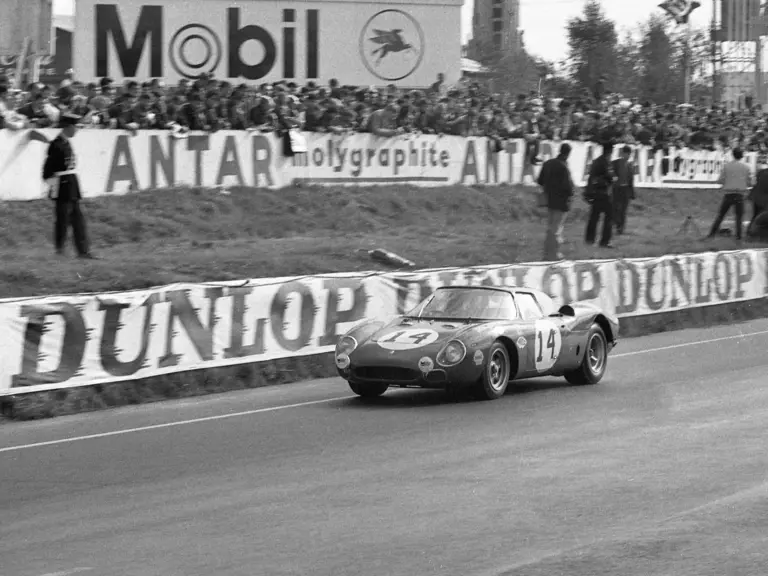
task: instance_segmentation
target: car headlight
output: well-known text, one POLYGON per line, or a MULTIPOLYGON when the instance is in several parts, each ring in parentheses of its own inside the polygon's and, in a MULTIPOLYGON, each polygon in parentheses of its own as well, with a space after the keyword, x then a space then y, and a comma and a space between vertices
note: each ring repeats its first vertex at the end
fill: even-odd
POLYGON ((351 352, 355 350, 358 344, 355 338, 348 336, 343 336, 338 342, 336 348, 336 355, 344 354, 347 355, 351 354, 351 352))
POLYGON ((443 349, 438 356, 438 363, 444 366, 451 366, 459 363, 466 357, 466 347, 461 341, 453 340, 448 343, 443 349))
POLYGON ((336 356, 336 365, 338 369, 343 370, 347 370, 351 363, 351 361, 348 355, 343 353, 336 356))

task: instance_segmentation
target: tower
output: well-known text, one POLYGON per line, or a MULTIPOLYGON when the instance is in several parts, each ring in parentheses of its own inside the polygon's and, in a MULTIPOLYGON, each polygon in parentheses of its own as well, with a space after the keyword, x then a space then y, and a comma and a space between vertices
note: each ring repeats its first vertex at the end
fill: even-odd
POLYGON ((763 46, 762 37, 767 33, 764 13, 759 0, 713 0, 713 8, 711 32, 714 79, 714 101, 724 103, 730 108, 742 108, 750 100, 755 104, 762 103, 765 108, 766 102, 765 80, 763 73, 763 46))
POLYGON ((475 0, 473 19, 473 36, 469 46, 469 56, 478 60, 482 60, 492 55, 504 55, 516 52, 522 47, 522 38, 520 28, 520 0, 475 0))
POLYGON ((52 0, 0 0, 0 56, 14 56, 19 54, 28 42, 31 52, 48 54, 51 50, 52 36, 52 0))

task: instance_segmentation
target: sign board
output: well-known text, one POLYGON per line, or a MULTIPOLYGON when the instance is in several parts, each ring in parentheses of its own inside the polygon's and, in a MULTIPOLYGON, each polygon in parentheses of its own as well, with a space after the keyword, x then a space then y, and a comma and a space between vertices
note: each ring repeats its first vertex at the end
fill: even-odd
POLYGON ((206 73, 234 82, 260 83, 287 80, 303 84, 309 81, 325 84, 334 77, 343 85, 381 85, 428 86, 434 82, 438 73, 444 73, 448 83, 456 82, 460 74, 461 45, 460 36, 461 0, 422 0, 418 3, 362 3, 343 1, 310 1, 306 2, 198 0, 192 3, 182 0, 77 0, 74 69, 78 78, 87 81, 106 76, 114 78, 163 78, 172 83, 206 73))
POLYGON ((765 298, 768 293, 767 249, 675 255, 637 259, 519 264, 376 274, 371 272, 271 279, 255 279, 203 284, 178 284, 138 291, 0 300, 0 396, 154 377, 158 375, 332 352, 339 336, 364 318, 389 318, 412 308, 439 287, 456 285, 528 287, 548 293, 556 306, 577 301, 587 302, 624 318, 765 298))
MULTIPOLYGON (((247 186, 279 188, 300 184, 363 186, 367 185, 408 184, 417 186, 482 185, 535 185, 541 166, 533 166, 525 154, 526 146, 524 140, 508 140, 501 151, 496 151, 494 142, 488 138, 428 135, 405 135, 387 139, 366 133, 334 134, 304 132, 308 152, 287 157, 282 154, 283 144, 279 135, 245 131, 190 132, 185 139, 177 139, 169 130, 144 130, 133 135, 123 130, 83 129, 72 140, 74 151, 88 166, 78 174, 85 198, 183 186, 247 186)), ((669 148, 666 152, 635 145, 632 149, 636 187, 668 190, 672 188, 717 188, 723 165, 732 158, 729 152, 669 148)), ((45 158, 47 142, 55 138, 56 130, 0 131, 0 200, 31 200, 45 198, 45 183, 39 178, 30 178, 30 174, 39 174, 45 158)), ((590 163, 602 153, 599 144, 574 141, 568 163, 576 186, 585 186, 590 163)), ((543 161, 556 156, 561 143, 545 141, 540 144, 539 155, 543 161)), ((743 160, 755 174, 758 166, 757 154, 749 152, 743 160)))

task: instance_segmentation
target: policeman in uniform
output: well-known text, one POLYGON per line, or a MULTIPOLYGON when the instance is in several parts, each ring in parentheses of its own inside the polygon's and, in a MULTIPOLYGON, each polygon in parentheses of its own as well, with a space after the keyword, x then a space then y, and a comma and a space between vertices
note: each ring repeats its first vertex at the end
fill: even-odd
POLYGON ((49 185, 49 198, 55 202, 55 222, 54 237, 57 254, 63 254, 69 226, 73 229, 74 241, 79 258, 94 259, 90 252, 85 222, 80 206, 81 194, 76 169, 76 160, 70 140, 76 134, 76 127, 81 119, 78 115, 68 112, 62 112, 60 119, 61 133, 50 143, 43 169, 42 177, 49 185))

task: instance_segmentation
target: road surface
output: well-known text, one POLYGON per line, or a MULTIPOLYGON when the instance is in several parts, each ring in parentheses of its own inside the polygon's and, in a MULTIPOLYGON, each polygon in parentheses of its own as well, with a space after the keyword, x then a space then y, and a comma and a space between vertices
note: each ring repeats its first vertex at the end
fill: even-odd
POLYGON ((373 404, 352 397, 343 381, 334 379, 29 423, 0 425, 0 575, 209 576, 432 576, 610 576, 764 575, 768 559, 768 321, 757 321, 738 325, 664 334, 620 342, 602 385, 570 388, 560 378, 526 382, 497 402, 449 403, 439 391, 391 391, 373 404))

